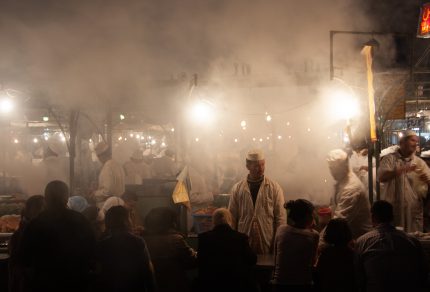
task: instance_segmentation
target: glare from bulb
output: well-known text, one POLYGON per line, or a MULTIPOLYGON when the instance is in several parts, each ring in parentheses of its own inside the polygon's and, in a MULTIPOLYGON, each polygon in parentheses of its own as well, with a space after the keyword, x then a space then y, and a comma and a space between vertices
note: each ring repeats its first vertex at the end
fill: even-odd
POLYGON ((121 136, 119 138, 118 136, 118 141, 120 141, 124 138, 121 136))
POLYGON ((254 137, 251 139, 254 141, 256 141, 256 138, 254 137))
POLYGON ((151 141, 151 145, 155 145, 156 144, 156 140, 154 139, 152 140, 151 141))
POLYGON ((175 132, 175 128, 171 128, 171 132, 175 132))
POLYGON ((126 117, 122 114, 120 114, 120 120, 124 120, 125 118, 126 117))
POLYGON ((271 122, 272 118, 270 115, 267 115, 266 117, 266 121, 269 122, 271 122))
POLYGON ((242 128, 246 127, 247 125, 246 121, 244 120, 242 120, 240 124, 242 128))
POLYGON ((129 135, 132 139, 134 136, 134 134, 132 133, 129 135))
POLYGON ((0 112, 6 114, 10 112, 14 109, 14 103, 8 98, 4 98, 0 100, 0 112))
POLYGON ((259 141, 262 142, 263 140, 263 138, 260 138, 259 141))
POLYGON ((43 116, 43 118, 42 118, 44 122, 48 122, 49 121, 49 117, 47 116, 43 116))
POLYGON ((40 141, 36 138, 34 138, 33 141, 33 143, 38 143, 40 141))
POLYGON ((165 142, 162 142, 161 145, 161 147, 166 147, 167 146, 165 142))
POLYGON ((140 139, 140 135, 138 133, 136 136, 137 139, 140 139))
POLYGON ((235 137, 234 142, 237 143, 238 141, 237 137, 236 139, 235 137))
POLYGON ((281 140, 282 138, 282 136, 280 135, 278 135, 278 139, 281 140))
POLYGON ((195 138, 195 142, 199 142, 199 138, 195 138))
POLYGON ((192 119, 196 124, 201 125, 205 125, 212 124, 215 118, 213 108, 208 103, 203 101, 199 101, 193 106, 192 106, 190 115, 192 119))
POLYGON ((17 144, 19 143, 19 140, 15 138, 13 141, 16 145, 17 144))

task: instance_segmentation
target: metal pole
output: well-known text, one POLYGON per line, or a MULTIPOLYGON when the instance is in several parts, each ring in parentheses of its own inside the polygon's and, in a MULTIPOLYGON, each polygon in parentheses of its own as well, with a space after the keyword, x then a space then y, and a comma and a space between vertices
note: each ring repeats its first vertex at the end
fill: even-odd
POLYGON ((330 31, 330 80, 333 80, 334 78, 334 66, 333 62, 334 62, 333 48, 334 36, 335 32, 334 31, 330 31))

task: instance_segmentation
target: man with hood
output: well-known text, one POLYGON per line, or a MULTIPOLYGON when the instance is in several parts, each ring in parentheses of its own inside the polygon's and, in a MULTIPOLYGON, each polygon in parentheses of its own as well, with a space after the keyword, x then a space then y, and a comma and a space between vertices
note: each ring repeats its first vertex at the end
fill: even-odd
POLYGON ((246 167, 249 172, 247 177, 233 186, 231 193, 231 197, 228 208, 233 217, 233 228, 238 231, 244 233, 249 236, 250 245, 253 251, 258 254, 268 254, 273 252, 274 236, 278 227, 282 224, 286 224, 286 216, 284 206, 284 194, 279 184, 264 176, 265 166, 265 158, 262 150, 258 149, 254 149, 249 151, 246 157, 246 167))
POLYGON ((371 224, 370 203, 364 186, 355 174, 350 169, 348 156, 346 152, 340 149, 336 149, 331 151, 330 151, 327 159, 329 168, 332 175, 336 182, 335 189, 335 194, 332 199, 332 203, 334 212, 334 218, 344 218, 348 223, 352 232, 353 238, 356 238, 371 230, 372 226, 371 224))
POLYGON ((380 164, 378 176, 381 183, 384 183, 383 193, 380 196, 393 205, 394 209, 394 225, 403 227, 406 232, 423 231, 423 202, 428 190, 428 185, 430 181, 430 170, 426 163, 420 158, 415 155, 419 140, 418 136, 414 131, 406 130, 402 134, 399 144, 399 148, 392 153, 385 155, 382 159, 380 164))
POLYGON ((98 183, 98 187, 94 194, 98 202, 104 202, 106 198, 112 196, 121 197, 125 191, 125 175, 122 166, 112 159, 112 157, 109 146, 104 142, 100 142, 95 148, 96 154, 99 160, 103 165, 99 175, 98 183))

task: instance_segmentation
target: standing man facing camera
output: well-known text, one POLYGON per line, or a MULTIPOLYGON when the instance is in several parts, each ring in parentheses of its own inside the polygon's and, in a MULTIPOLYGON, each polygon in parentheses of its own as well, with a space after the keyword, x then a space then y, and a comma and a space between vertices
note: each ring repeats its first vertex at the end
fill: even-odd
POLYGON ((265 166, 265 158, 262 150, 258 149, 254 149, 249 151, 246 157, 246 167, 249 172, 246 178, 234 185, 232 189, 229 209, 233 216, 233 228, 249 236, 250 245, 253 251, 258 254, 268 254, 273 252, 273 246, 274 236, 278 227, 282 224, 286 224, 286 216, 284 206, 284 194, 279 184, 264 176, 265 166))

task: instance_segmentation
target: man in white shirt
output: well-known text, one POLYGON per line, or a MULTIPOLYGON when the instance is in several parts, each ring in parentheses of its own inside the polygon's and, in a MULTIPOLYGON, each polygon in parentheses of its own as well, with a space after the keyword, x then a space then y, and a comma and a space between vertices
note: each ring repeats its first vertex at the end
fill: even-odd
POLYGON ((125 180, 126 184, 142 184, 142 180, 151 178, 151 172, 150 167, 144 160, 143 154, 141 150, 137 149, 133 153, 129 161, 125 162, 123 166, 125 173, 125 180))
POLYGON ((97 202, 101 203, 105 201, 108 197, 113 196, 121 197, 125 191, 125 175, 122 166, 112 159, 109 146, 104 142, 100 142, 95 148, 96 154, 99 160, 103 165, 99 175, 98 183, 98 187, 94 194, 96 198, 97 202))

